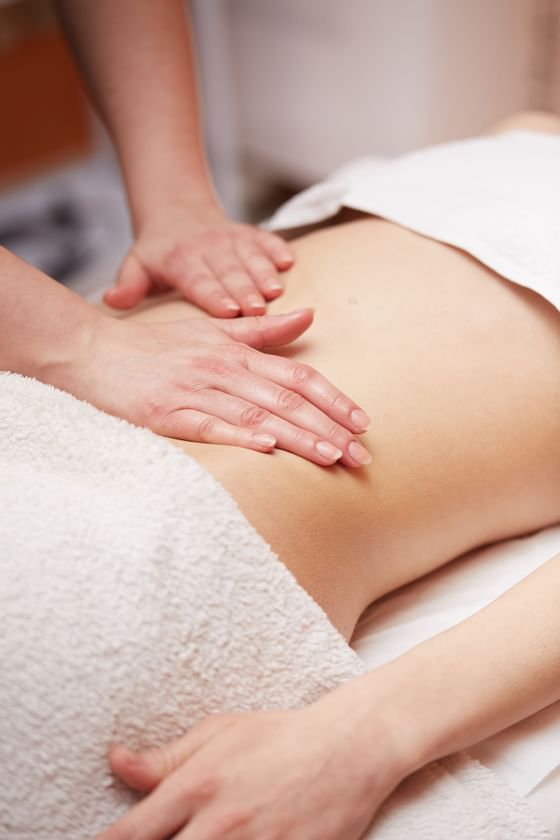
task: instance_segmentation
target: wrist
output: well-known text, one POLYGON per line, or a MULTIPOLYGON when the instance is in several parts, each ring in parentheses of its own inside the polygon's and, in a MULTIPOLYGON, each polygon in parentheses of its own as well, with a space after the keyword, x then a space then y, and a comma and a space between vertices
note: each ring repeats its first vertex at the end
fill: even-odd
POLYGON ((348 693, 347 708, 352 717, 356 733, 355 750, 372 781, 378 776, 381 762, 388 794, 405 778, 422 767, 454 750, 451 738, 447 747, 447 718, 445 712, 445 696, 431 690, 429 683, 431 671, 413 651, 343 686, 348 693))
POLYGON ((30 375, 48 384, 71 393, 80 398, 86 398, 84 385, 88 371, 96 354, 96 343, 98 335, 104 322, 110 319, 81 299, 73 305, 68 317, 64 319, 65 327, 55 336, 49 336, 48 340, 32 362, 30 375))
POLYGON ((188 172, 170 179, 168 184, 163 178, 157 185, 151 184, 130 186, 127 191, 134 235, 138 237, 145 228, 156 220, 171 215, 182 215, 201 224, 211 224, 225 217, 218 199, 209 182, 191 177, 188 172))
POLYGON ((464 748, 479 739, 474 736, 469 739, 466 723, 468 715, 464 696, 455 690, 453 669, 445 667, 445 658, 431 655, 428 643, 424 643, 364 676, 358 692, 356 704, 363 721, 364 741, 366 748, 374 749, 379 737, 389 740, 396 774, 402 779, 431 762, 464 748))
POLYGON ((5 249, 0 248, 0 369, 28 376, 69 391, 74 391, 74 383, 79 375, 80 366, 85 364, 96 325, 105 316, 75 293, 26 263, 5 249))
POLYGON ((391 713, 390 699, 384 697, 384 690, 377 680, 371 680, 373 672, 343 684, 325 696, 315 704, 327 718, 325 729, 342 742, 341 748, 343 755, 359 774, 360 782, 372 797, 381 803, 417 765, 414 757, 404 741, 391 713))

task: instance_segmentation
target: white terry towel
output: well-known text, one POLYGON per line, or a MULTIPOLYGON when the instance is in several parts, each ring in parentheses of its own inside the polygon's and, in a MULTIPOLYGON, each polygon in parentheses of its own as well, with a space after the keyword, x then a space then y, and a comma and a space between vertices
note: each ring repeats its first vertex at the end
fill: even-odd
MULTIPOLYGON (((246 520, 225 490, 193 460, 153 434, 106 415, 60 391, 12 374, 0 374, 0 669, 0 836, 5 840, 79 840, 89 838, 123 813, 135 797, 110 778, 106 762, 107 745, 116 740, 135 747, 158 744, 175 737, 207 713, 235 709, 293 707, 311 702, 332 687, 363 672, 361 661, 246 520)), ((464 756, 422 770, 398 788, 367 836, 376 840, 410 837, 427 840, 473 840, 480 838, 540 840, 551 837, 522 800, 478 764, 464 756)))

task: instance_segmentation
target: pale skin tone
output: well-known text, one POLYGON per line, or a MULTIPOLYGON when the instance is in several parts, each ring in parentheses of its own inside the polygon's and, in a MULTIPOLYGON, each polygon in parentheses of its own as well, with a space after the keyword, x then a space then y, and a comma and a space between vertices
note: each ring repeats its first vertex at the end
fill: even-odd
POLYGON ((184 0, 57 0, 56 5, 99 112, 108 128, 121 161, 136 239, 123 263, 115 286, 104 295, 107 304, 120 309, 130 308, 151 292, 172 288, 217 318, 264 314, 267 302, 282 293, 283 283, 280 273, 293 264, 291 249, 283 239, 249 225, 233 223, 225 217, 211 184, 203 146, 190 30, 184 0))
MULTIPOLYGON (((242 450, 181 444, 231 492, 246 515, 348 639, 362 610, 376 599, 476 546, 543 528, 560 520, 560 315, 535 294, 513 286, 462 253, 374 219, 364 218, 300 238, 294 245, 298 263, 289 276, 286 296, 291 306, 316 305, 314 332, 288 352, 346 385, 374 419, 366 438, 374 462, 362 471, 322 470, 282 452, 266 457, 242 450)), ((560 698, 560 559, 556 557, 474 617, 300 711, 211 716, 170 746, 136 756, 117 746, 110 757, 114 771, 133 786, 152 793, 102 836, 103 840, 154 840, 172 835, 187 840, 281 838, 289 840, 359 839, 382 801, 402 778, 430 761, 481 740, 560 698)), ((138 316, 143 320, 175 318, 185 303, 168 303, 138 316)), ((527 127, 541 128, 537 117, 527 127)), ((511 125, 528 125, 525 117, 511 125)))
POLYGON ((360 445, 357 458, 352 445, 369 420, 356 404, 315 371, 311 372, 294 361, 270 356, 260 352, 262 347, 283 345, 305 332, 314 317, 309 309, 285 315, 249 317, 231 320, 195 318, 182 318, 172 323, 146 324, 113 319, 0 247, 0 369, 31 376, 69 392, 110 413, 157 432, 195 441, 217 441, 268 451, 278 445, 326 466, 340 459, 355 468, 370 458, 360 445), (250 421, 255 414, 268 419, 262 428, 255 428, 250 421), (227 382, 220 386, 226 372, 227 382))
POLYGON ((173 324, 145 325, 115 321, 0 247, 0 369, 29 375, 67 391, 111 413, 158 432, 183 439, 242 446, 263 452, 279 446, 323 466, 339 461, 358 468, 370 459, 355 437, 367 428, 368 419, 358 406, 321 377, 292 362, 259 353, 265 347, 290 343, 310 326, 313 316, 309 309, 270 319, 263 316, 265 301, 278 296, 283 288, 277 272, 292 264, 290 249, 280 238, 248 226, 231 224, 225 217, 212 190, 202 145, 188 25, 182 0, 62 0, 57 5, 120 157, 136 239, 123 264, 116 288, 106 294, 107 303, 125 310, 155 290, 174 288, 205 311, 224 320, 185 319, 173 324), (215 387, 224 371, 228 371, 227 388, 215 387), (255 415, 268 417, 262 428, 254 429, 255 415))

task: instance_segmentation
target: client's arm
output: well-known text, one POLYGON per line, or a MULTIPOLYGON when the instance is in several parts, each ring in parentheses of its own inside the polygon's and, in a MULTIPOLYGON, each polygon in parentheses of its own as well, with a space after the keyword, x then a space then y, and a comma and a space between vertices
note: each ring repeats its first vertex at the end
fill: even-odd
POLYGON ((424 643, 385 666, 339 688, 307 708, 298 711, 220 715, 206 719, 183 738, 164 749, 137 755, 116 747, 111 756, 112 767, 129 785, 154 792, 102 836, 102 840, 155 840, 172 835, 187 840, 202 840, 207 837, 250 840, 260 838, 319 838, 326 840, 360 838, 382 801, 403 778, 426 763, 474 743, 513 724, 560 698, 560 554, 470 619, 424 643))

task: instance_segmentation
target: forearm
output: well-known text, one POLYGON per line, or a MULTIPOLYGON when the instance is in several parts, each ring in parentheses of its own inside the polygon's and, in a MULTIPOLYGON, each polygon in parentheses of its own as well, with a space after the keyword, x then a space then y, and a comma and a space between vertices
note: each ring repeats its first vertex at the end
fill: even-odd
POLYGON ((0 247, 0 369, 20 373, 72 391, 77 360, 87 357, 95 325, 103 316, 76 294, 24 262, 5 249, 0 247))
POLYGON ((467 747, 525 718, 560 698, 560 554, 470 619, 418 646, 408 653, 361 679, 358 692, 359 716, 365 721, 364 744, 369 734, 373 751, 379 731, 379 719, 396 737, 396 748, 400 754, 405 775, 435 759, 467 747))
POLYGON ((56 0, 57 8, 100 113, 110 132, 118 152, 126 183, 135 229, 139 230, 150 212, 159 207, 175 203, 179 197, 197 207, 215 203, 206 164, 199 118, 189 25, 182 0, 56 0))

